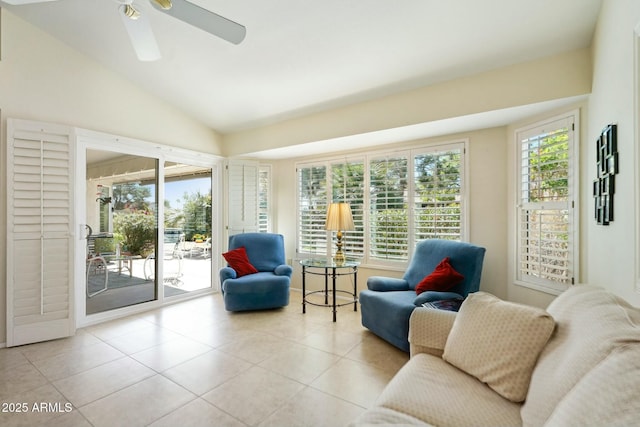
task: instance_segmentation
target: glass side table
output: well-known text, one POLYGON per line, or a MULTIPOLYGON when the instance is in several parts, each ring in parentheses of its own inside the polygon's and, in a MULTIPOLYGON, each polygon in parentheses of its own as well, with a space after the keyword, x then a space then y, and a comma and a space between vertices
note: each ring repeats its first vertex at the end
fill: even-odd
POLYGON ((357 309, 357 271, 360 263, 356 261, 350 260, 338 264, 331 258, 314 258, 310 259, 299 260, 302 267, 302 312, 306 314, 306 304, 325 307, 332 307, 333 315, 333 322, 336 322, 336 308, 342 306, 353 304, 355 312, 357 309), (306 276, 307 274, 324 276, 325 285, 323 290, 306 292, 306 276), (353 291, 336 289, 336 280, 338 276, 348 276, 353 274, 353 291), (314 294, 324 294, 324 304, 310 301, 306 298, 314 294), (348 301, 340 303, 335 302, 337 293, 348 295, 348 301), (332 280, 332 286, 329 290, 329 276, 332 280), (329 293, 332 297, 332 301, 329 304, 329 293))

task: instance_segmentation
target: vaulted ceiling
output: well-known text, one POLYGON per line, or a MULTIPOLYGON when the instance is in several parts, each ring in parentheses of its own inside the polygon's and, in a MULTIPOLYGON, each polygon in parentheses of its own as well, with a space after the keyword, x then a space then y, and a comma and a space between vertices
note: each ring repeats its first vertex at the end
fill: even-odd
POLYGON ((242 43, 235 45, 157 11, 145 0, 134 0, 134 4, 150 21, 162 55, 159 61, 142 62, 137 59, 118 12, 119 0, 59 0, 18 6, 0 5, 127 78, 222 133, 229 133, 375 98, 501 67, 590 46, 602 0, 376 0, 356 1, 334 0, 190 0, 191 2, 244 25, 248 31, 242 43))

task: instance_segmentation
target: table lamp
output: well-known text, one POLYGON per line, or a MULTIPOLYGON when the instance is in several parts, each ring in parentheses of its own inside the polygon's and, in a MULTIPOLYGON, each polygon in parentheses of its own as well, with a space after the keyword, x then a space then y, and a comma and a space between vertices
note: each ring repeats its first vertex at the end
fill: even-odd
POLYGON ((343 264, 346 259, 342 249, 342 243, 343 231, 355 230, 351 209, 348 203, 331 203, 328 208, 327 213, 325 229, 329 231, 337 231, 337 250, 333 259, 336 264, 343 264))

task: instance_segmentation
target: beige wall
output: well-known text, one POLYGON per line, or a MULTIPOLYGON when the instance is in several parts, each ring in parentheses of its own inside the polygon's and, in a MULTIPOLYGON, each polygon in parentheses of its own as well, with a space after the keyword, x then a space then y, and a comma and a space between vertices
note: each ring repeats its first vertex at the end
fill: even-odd
POLYGON ((0 343, 5 342, 6 322, 6 226, 6 174, 5 161, 6 151, 6 118, 16 118, 63 124, 125 136, 147 141, 186 148, 219 155, 221 137, 214 131, 162 101, 148 94, 104 67, 73 50, 3 9, 1 15, 0 103, 1 120, 0 183, 0 229, 0 343))
MULTIPOLYGON (((376 148, 380 149, 424 145, 429 143, 468 140, 469 175, 467 180, 470 194, 469 207, 469 241, 487 248, 481 284, 481 289, 499 296, 503 298, 507 298, 507 230, 505 226, 507 210, 507 177, 504 165, 507 160, 507 135, 505 127, 495 128, 428 139, 376 148)), ((274 163, 273 171, 276 200, 276 231, 285 235, 287 258, 295 259, 296 215, 295 203, 296 195, 296 178, 295 163, 303 159, 294 159, 274 163)), ((358 280, 359 289, 366 289, 366 279, 373 275, 381 275, 401 277, 404 271, 393 271, 368 268, 360 268, 358 280)), ((292 283, 292 287, 301 288, 300 270, 294 259, 295 272, 292 283)))
POLYGON ((638 111, 634 109, 634 100, 639 89, 633 85, 638 76, 634 70, 634 28, 640 24, 640 3, 636 0, 604 0, 593 45, 594 70, 593 75, 593 88, 589 103, 588 135, 583 144, 584 164, 587 174, 583 182, 582 195, 588 202, 588 207, 583 212, 583 222, 588 238, 584 245, 586 268, 584 281, 605 287, 629 300, 633 304, 640 306, 640 294, 635 286, 638 266, 638 254, 636 248, 638 236, 638 187, 635 180, 638 169, 639 142, 635 134, 638 124, 638 111), (591 195, 590 183, 596 178, 595 142, 603 128, 609 123, 618 123, 618 148, 620 155, 620 171, 615 180, 615 219, 609 226, 597 225, 593 217, 593 199, 591 195))
POLYGON ((562 98, 588 94, 591 88, 591 57, 588 49, 581 49, 576 51, 504 68, 427 87, 300 118, 256 129, 224 136, 224 156, 237 156, 262 150, 271 149, 411 125, 562 98))

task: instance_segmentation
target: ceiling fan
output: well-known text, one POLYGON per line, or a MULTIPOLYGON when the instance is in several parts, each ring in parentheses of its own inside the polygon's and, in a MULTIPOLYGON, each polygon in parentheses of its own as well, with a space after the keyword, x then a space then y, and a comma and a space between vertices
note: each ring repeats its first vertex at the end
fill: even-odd
MULTIPOLYGON (((242 25, 221 16, 186 0, 148 0, 155 9, 216 36, 235 44, 242 42, 246 34, 246 28, 242 25)), ((118 10, 137 56, 140 61, 154 61, 160 59, 161 54, 151 27, 146 15, 139 10, 134 4, 134 0, 113 0, 119 4, 118 10)), ((11 5, 21 5, 48 2, 58 0, 0 0, 11 5)))

